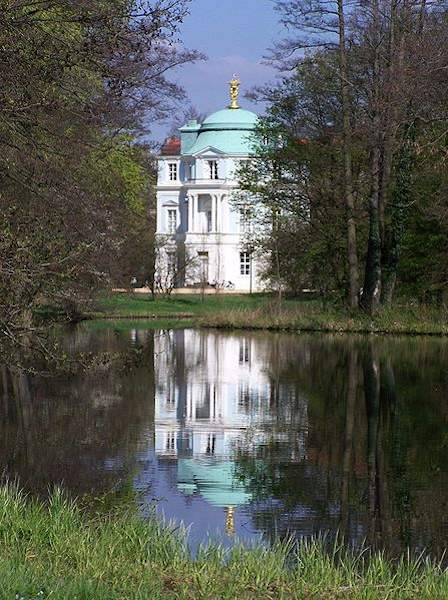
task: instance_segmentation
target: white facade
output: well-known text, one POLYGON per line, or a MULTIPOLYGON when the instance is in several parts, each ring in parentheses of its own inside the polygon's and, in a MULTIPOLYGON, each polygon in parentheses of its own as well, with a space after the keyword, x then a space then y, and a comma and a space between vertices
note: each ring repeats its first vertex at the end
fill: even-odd
POLYGON ((237 187, 235 173, 240 161, 249 158, 248 136, 257 116, 249 111, 226 109, 212 115, 201 124, 191 121, 180 130, 182 140, 170 139, 158 161, 157 210, 157 237, 158 243, 157 276, 161 282, 175 279, 175 287, 206 287, 247 292, 260 290, 261 286, 257 276, 257 265, 247 251, 248 232, 250 225, 244 217, 245 211, 243 206, 237 206, 232 198, 237 187))

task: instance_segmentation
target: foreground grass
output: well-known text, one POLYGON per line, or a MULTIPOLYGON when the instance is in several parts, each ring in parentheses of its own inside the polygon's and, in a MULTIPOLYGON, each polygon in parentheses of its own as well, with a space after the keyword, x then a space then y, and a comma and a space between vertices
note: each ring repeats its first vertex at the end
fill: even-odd
POLYGON ((152 299, 147 295, 121 293, 108 296, 99 302, 96 310, 91 316, 102 318, 177 319, 187 319, 188 325, 198 325, 206 327, 242 329, 256 329, 335 332, 426 335, 448 335, 448 308, 406 304, 380 310, 373 318, 360 311, 355 313, 340 307, 326 306, 318 300, 285 299, 280 306, 275 298, 266 294, 242 295, 227 295, 207 296, 203 299, 199 296, 183 296, 175 295, 168 299, 152 299))
POLYGON ((228 552, 215 548, 200 551, 195 562, 190 558, 184 535, 159 522, 155 518, 145 521, 132 512, 121 510, 107 516, 93 516, 83 511, 57 490, 48 505, 27 498, 13 486, 5 486, 0 489, 0 597, 7 599, 69 598, 86 599, 215 599, 231 600, 240 599, 384 599, 435 600, 448 598, 448 573, 429 561, 404 559, 393 565, 379 554, 368 561, 363 555, 356 557, 335 548, 334 556, 326 554, 318 542, 303 543, 295 553, 284 545, 271 550, 262 548, 249 550, 238 548, 228 552))

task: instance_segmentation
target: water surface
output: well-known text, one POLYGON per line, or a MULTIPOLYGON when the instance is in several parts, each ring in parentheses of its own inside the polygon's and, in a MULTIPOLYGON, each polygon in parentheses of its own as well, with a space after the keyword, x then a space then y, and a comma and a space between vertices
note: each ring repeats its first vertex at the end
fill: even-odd
POLYGON ((49 486, 61 482, 73 495, 110 493, 110 498, 130 498, 146 514, 154 504, 163 515, 189 526, 192 545, 211 537, 227 544, 237 539, 270 542, 278 537, 311 535, 324 532, 331 539, 339 530, 353 546, 367 542, 395 554, 409 547, 416 552, 425 549, 438 556, 448 544, 448 343, 438 338, 394 338, 258 333, 227 333, 199 330, 153 330, 110 323, 99 328, 87 323, 65 333, 63 341, 69 352, 133 352, 124 364, 98 366, 88 373, 45 378, 16 373, 3 366, 0 379, 0 465, 7 475, 18 478, 27 489, 44 495, 49 486))

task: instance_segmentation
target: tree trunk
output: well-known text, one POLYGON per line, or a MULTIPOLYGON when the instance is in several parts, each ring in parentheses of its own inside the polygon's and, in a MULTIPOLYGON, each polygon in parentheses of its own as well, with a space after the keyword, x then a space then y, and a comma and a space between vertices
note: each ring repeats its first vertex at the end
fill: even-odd
POLYGON ((385 254, 383 272, 383 280, 381 301, 385 305, 390 305, 392 301, 395 286, 405 224, 411 193, 411 181, 413 162, 413 149, 414 133, 415 127, 411 125, 402 144, 396 171, 396 181, 394 189, 392 193, 390 204, 390 223, 389 230, 385 247, 385 254))
POLYGON ((379 171, 380 149, 379 144, 376 144, 372 151, 372 187, 369 204, 369 233, 368 246, 365 270, 365 275, 363 292, 361 300, 361 305, 363 309, 371 314, 374 313, 379 303, 381 290, 381 243, 380 226, 379 203, 379 171))
POLYGON ((382 304, 390 305, 392 298, 396 280, 396 267, 393 263, 394 259, 393 252, 394 222, 388 222, 386 226, 386 213, 393 214, 394 210, 394 198, 390 198, 391 190, 391 180, 397 124, 399 116, 398 111, 398 95, 402 93, 402 88, 404 53, 404 29, 399 24, 396 0, 391 0, 390 17, 390 32, 388 52, 388 93, 386 103, 385 139, 383 157, 383 168, 379 202, 380 206, 381 264, 381 296, 380 300, 382 304))
MULTIPOLYGON (((413 144, 415 137, 415 125, 412 121, 406 131, 400 147, 395 176, 395 184, 391 194, 389 206, 389 225, 383 240, 383 259, 381 303, 387 306, 391 305, 395 288, 402 241, 409 202, 411 193, 411 177, 413 165, 413 144)), ((399 46, 396 71, 394 76, 395 82, 403 76, 404 51, 404 34, 402 30, 399 46)), ((426 8, 426 1, 423 0, 420 8, 418 34, 419 38, 423 30, 426 8)), ((412 101, 409 101, 407 107, 405 116, 409 118, 413 112, 412 101)), ((408 14, 406 22, 412 21, 412 15, 408 14)))
POLYGON ((381 130, 380 99, 381 95, 380 80, 380 22, 378 1, 373 2, 373 38, 371 42, 373 47, 373 86, 372 127, 373 147, 371 153, 371 190, 369 202, 369 233, 364 282, 361 304, 362 308, 371 314, 375 312, 380 300, 381 286, 381 244, 379 199, 380 187, 381 130))
POLYGON ((383 129, 384 127, 384 141, 382 151, 381 170, 379 198, 380 233, 381 237, 382 247, 384 247, 386 226, 385 221, 385 213, 387 198, 389 194, 392 171, 393 155, 395 136, 395 124, 397 119, 396 84, 398 75, 401 74, 400 63, 400 58, 396 61, 396 40, 397 18, 397 0, 391 0, 390 5, 390 17, 389 38, 387 48, 386 86, 383 129))
POLYGON ((343 147, 344 169, 344 191, 347 216, 347 250, 349 285, 349 307, 353 309, 358 308, 359 279, 359 272, 357 250, 357 238, 355 214, 355 206, 353 192, 353 183, 352 160, 351 152, 352 140, 350 105, 350 95, 349 91, 345 28, 344 0, 338 0, 339 44, 339 68, 341 97, 343 117, 343 147))

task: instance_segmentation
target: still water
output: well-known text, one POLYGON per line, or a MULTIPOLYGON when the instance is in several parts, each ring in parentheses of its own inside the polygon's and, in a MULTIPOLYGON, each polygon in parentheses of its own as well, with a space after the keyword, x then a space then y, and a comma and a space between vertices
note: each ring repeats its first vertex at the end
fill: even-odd
POLYGON ((61 483, 74 495, 109 493, 111 498, 130 497, 144 514, 154 505, 160 513, 189 527, 192 547, 211 538, 230 545, 234 540, 270 542, 279 537, 325 533, 330 539, 340 531, 353 546, 366 542, 395 554, 409 548, 439 555, 448 543, 448 341, 435 338, 394 338, 254 333, 227 333, 190 329, 160 331, 112 323, 84 324, 64 335, 63 342, 69 352, 130 353, 133 358, 112 367, 100 363, 87 373, 46 378, 15 373, 3 366, 0 379, 0 466, 6 475, 19 478, 25 488, 43 495, 52 484, 61 483))

